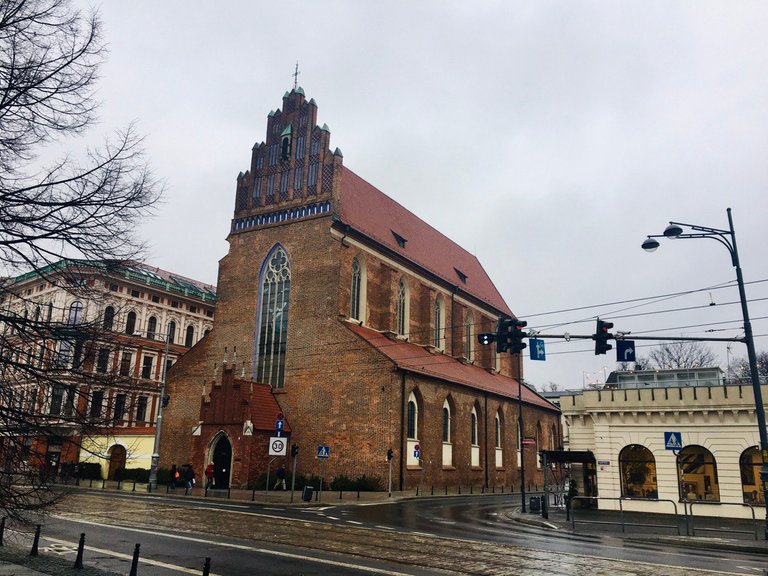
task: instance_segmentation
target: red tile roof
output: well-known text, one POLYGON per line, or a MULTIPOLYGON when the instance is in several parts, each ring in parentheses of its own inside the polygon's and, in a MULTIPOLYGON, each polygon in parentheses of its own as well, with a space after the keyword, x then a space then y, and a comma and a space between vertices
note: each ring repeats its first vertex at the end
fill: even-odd
POLYGON ((451 284, 489 304, 501 312, 513 315, 477 258, 344 166, 341 176, 341 200, 338 216, 342 222, 451 284), (405 246, 401 248, 394 233, 406 241, 405 246))
MULTIPOLYGON (((270 386, 266 384, 236 379, 236 381, 239 385, 241 390, 248 390, 251 385, 253 386, 253 394, 250 399, 250 418, 254 426, 254 430, 270 430, 274 432, 277 416, 282 410, 277 400, 273 394, 270 386)), ((284 431, 287 435, 292 429, 286 419, 284 426, 284 431)))
MULTIPOLYGON (((395 364, 399 369, 489 392, 517 400, 520 386, 516 379, 499 374, 492 374, 485 369, 471 364, 465 364, 446 354, 434 354, 420 346, 401 340, 392 340, 379 332, 350 322, 344 322, 349 329, 395 364)), ((559 409, 527 387, 523 385, 522 398, 524 403, 533 405, 556 411, 559 409)))

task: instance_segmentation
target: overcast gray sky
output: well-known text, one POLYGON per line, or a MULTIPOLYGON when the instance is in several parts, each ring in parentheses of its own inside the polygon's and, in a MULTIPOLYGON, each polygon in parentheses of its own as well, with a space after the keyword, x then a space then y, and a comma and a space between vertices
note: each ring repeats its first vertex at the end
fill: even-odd
MULTIPOLYGON (((547 333, 591 334, 596 315, 614 321, 618 330, 637 332, 662 329, 669 335, 735 337, 741 334, 737 289, 713 289, 736 278, 726 250, 710 240, 667 242, 652 256, 639 248, 646 234, 661 233, 669 219, 727 229, 726 207, 732 207, 745 278, 756 335, 768 334, 765 283, 768 276, 765 235, 768 200, 768 4, 764 2, 577 1, 369 2, 211 2, 133 0, 100 4, 110 54, 100 80, 101 124, 88 135, 95 139, 136 120, 156 175, 167 182, 165 202, 142 232, 151 245, 150 264, 214 284, 233 209, 236 175, 249 167, 251 146, 264 139, 267 113, 280 106, 283 93, 292 88, 294 65, 299 60, 299 83, 319 107, 319 122, 330 125, 332 146, 344 152, 344 164, 454 240, 476 254, 515 313, 534 327, 555 324, 547 333), (607 305, 613 302, 685 291, 697 292, 651 304, 607 305), (598 307, 544 316, 538 314, 592 305, 598 307), (696 310, 648 314, 698 306, 696 310)), ((526 361, 526 378, 540 388, 550 380, 570 389, 598 379, 615 366, 615 354, 595 357, 592 342, 547 342, 547 362, 526 361)), ((726 366, 726 345, 711 345, 726 366)), ((757 350, 768 350, 768 337, 757 337, 757 350)), ((746 355, 743 344, 733 344, 733 357, 746 355)))

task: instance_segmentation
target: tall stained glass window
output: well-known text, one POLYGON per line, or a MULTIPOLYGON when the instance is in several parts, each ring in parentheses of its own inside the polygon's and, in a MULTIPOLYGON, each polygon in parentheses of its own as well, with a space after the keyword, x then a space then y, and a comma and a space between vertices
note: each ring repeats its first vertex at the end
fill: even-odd
POLYGON ((277 246, 266 259, 262 271, 260 291, 260 321, 257 356, 257 380, 269 384, 276 389, 284 387, 285 371, 285 361, 288 315, 291 278, 290 266, 287 255, 281 246, 277 246))

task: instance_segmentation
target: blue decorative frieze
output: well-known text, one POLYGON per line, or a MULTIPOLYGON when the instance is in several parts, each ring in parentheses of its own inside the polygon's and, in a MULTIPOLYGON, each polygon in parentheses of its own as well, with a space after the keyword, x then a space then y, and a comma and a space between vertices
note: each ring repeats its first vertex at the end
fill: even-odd
POLYGON ((331 206, 331 201, 319 203, 262 214, 233 220, 233 226, 232 230, 235 232, 269 225, 292 220, 297 220, 314 216, 330 212, 331 206))

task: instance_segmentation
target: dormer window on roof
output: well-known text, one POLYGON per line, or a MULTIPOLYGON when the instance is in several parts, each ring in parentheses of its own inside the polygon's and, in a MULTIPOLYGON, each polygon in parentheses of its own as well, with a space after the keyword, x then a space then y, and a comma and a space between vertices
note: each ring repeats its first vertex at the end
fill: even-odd
POLYGON ((467 275, 458 269, 454 267, 454 269, 457 275, 463 284, 466 284, 467 279, 467 275))
POLYGON ((406 243, 407 241, 405 238, 393 231, 391 231, 397 243, 400 248, 405 248, 406 243))

